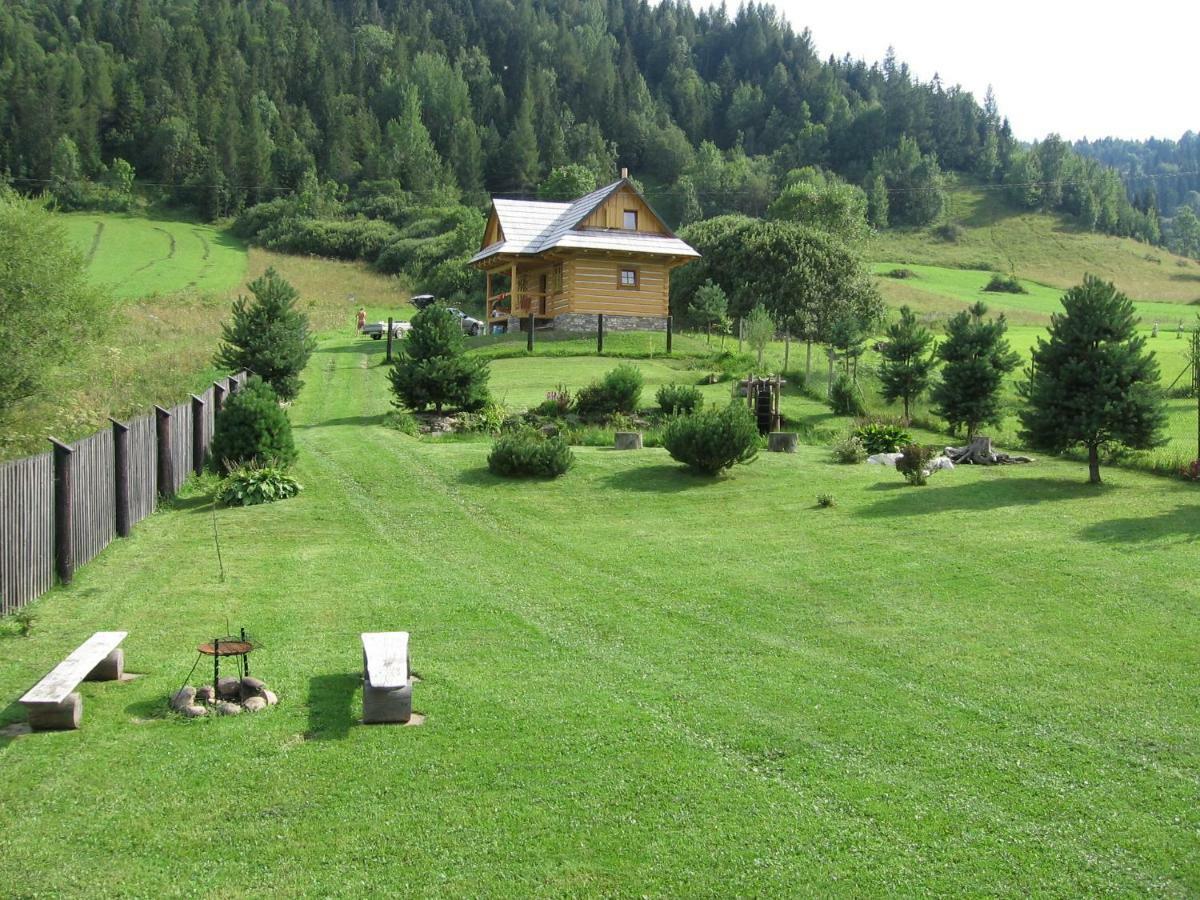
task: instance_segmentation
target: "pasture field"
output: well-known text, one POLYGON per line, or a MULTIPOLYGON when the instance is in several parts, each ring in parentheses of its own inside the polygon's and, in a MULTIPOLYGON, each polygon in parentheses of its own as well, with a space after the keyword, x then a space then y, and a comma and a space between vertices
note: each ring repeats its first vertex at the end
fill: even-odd
MULTIPOLYGON (((0 695, 13 699, 95 629, 127 628, 128 684, 86 684, 82 731, 0 737, 0 879, 32 895, 172 895, 242 890, 259 894, 509 896, 983 894, 1194 894, 1200 889, 1200 672, 1194 664, 1197 491, 1179 482, 1113 470, 1102 488, 1087 486, 1084 466, 1056 459, 1008 469, 961 468, 909 489, 892 470, 831 464, 826 447, 768 456, 713 482, 685 474, 661 451, 577 450, 577 468, 555 482, 498 480, 486 471, 487 443, 410 438, 380 425, 389 404, 380 345, 331 335, 313 358, 293 410, 305 493, 288 503, 215 512, 226 576, 221 580, 213 543, 214 517, 203 482, 36 604, 29 636, 0 636, 0 695), (166 714, 165 697, 187 677, 199 641, 242 625, 264 642, 253 663, 281 697, 280 706, 255 716, 187 722, 166 714), (360 726, 360 631, 410 629, 420 727, 360 726), (814 509, 818 492, 834 494, 835 509, 814 509)), ((592 377, 591 361, 541 360, 495 362, 496 393, 539 392, 592 377)), ((683 362, 642 364, 653 382, 683 362)), ((0 709, 0 726, 23 718, 15 703, 0 709)))
POLYGON ((1015 212, 999 192, 960 182, 950 190, 945 219, 962 227, 956 241, 943 240, 934 228, 888 229, 876 236, 869 250, 871 260, 1010 273, 1037 283, 1064 290, 1078 283, 1089 273, 1111 281, 1135 300, 1189 304, 1200 300, 1200 262, 1179 257, 1166 250, 1132 240, 1084 231, 1064 216, 1032 212, 1015 212))
POLYGON ((69 238, 86 258, 91 279, 109 287, 116 297, 131 299, 184 292, 223 293, 231 291, 244 281, 246 270, 246 246, 227 231, 208 224, 114 213, 71 213, 63 216, 69 238))

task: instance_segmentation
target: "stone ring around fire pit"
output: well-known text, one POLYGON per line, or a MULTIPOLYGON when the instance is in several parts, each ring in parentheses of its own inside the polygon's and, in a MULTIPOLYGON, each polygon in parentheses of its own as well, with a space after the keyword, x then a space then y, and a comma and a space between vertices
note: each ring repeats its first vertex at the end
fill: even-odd
POLYGON ((220 678, 215 686, 203 685, 199 689, 187 684, 171 696, 170 704, 171 708, 189 718, 198 718, 209 714, 222 715, 238 715, 244 711, 256 712, 278 703, 276 695, 259 679, 248 676, 240 678, 230 676, 220 678))

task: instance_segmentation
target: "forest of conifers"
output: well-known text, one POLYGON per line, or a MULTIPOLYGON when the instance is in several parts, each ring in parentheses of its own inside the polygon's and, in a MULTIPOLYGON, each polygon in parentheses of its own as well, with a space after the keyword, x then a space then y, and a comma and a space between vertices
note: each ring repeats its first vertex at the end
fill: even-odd
POLYGON ((797 32, 767 4, 697 11, 683 1, 621 0, 8 0, 0 11, 0 170, 22 191, 52 190, 67 207, 83 203, 86 184, 140 184, 211 219, 320 183, 330 199, 361 198, 397 190, 422 203, 481 207, 490 193, 531 194, 558 165, 580 163, 602 182, 626 165, 641 179, 653 203, 676 225, 731 211, 761 216, 791 171, 813 165, 864 189, 873 225, 925 225, 943 213, 942 172, 960 172, 1002 186, 1017 206, 1067 212, 1089 229, 1161 242, 1161 219, 1187 200, 1186 181, 1173 184, 1167 208, 1162 190, 1123 177, 1144 148, 1074 147, 1052 135, 1030 146, 1018 144, 990 94, 984 101, 937 78, 921 83, 891 54, 880 64, 817 57, 808 31, 797 32))

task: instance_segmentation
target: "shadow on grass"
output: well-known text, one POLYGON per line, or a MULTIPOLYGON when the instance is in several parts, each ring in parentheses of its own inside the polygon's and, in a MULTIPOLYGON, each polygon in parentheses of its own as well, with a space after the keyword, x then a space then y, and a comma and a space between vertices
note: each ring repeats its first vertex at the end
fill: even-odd
MULTIPOLYGON (((1098 487, 1082 482, 1023 477, 999 477, 944 487, 931 480, 930 485, 898 493, 859 511, 857 515, 868 518, 897 517, 958 511, 986 510, 1092 498, 1113 488, 1102 486, 1098 487)), ((874 490, 893 491, 907 486, 903 481, 891 482, 896 487, 888 487, 889 482, 881 482, 874 490)))
POLYGON ((1200 543, 1200 504, 1192 504, 1161 512, 1155 516, 1119 518, 1095 523, 1081 530, 1080 536, 1087 540, 1108 543, 1144 543, 1173 538, 1183 538, 1186 543, 1200 543))
POLYGON ((192 496, 183 497, 177 496, 159 499, 159 510, 197 512, 209 512, 213 504, 213 496, 208 494, 197 494, 192 496))
POLYGON ((695 488, 701 488, 724 480, 725 476, 711 477, 692 473, 680 465, 661 464, 661 465, 642 466, 610 474, 601 481, 608 487, 619 490, 658 493, 675 493, 695 488))
POLYGON ((23 734, 28 732, 25 726, 27 715, 25 708, 15 701, 10 703, 0 711, 0 754, 4 751, 11 742, 23 734))
POLYGON ((296 426, 296 430, 305 430, 314 428, 344 426, 357 426, 380 425, 384 422, 385 413, 378 414, 342 417, 296 426))
POLYGON ((382 339, 378 341, 372 340, 360 340, 356 337, 352 343, 323 344, 316 349, 315 354, 344 354, 353 353, 361 355, 386 354, 386 344, 382 339))
POLYGON ((355 694, 362 687, 361 673, 352 672, 314 676, 309 681, 309 692, 307 702, 309 714, 305 740, 338 740, 346 738, 356 721, 353 711, 355 694))

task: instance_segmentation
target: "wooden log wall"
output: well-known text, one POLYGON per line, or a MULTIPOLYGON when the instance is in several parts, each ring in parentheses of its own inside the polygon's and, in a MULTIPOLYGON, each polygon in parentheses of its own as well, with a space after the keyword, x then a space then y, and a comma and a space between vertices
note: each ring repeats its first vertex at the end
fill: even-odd
MULTIPOLYGON (((56 559, 54 452, 47 452, 0 465, 0 615, 10 615, 51 588, 54 582, 56 559)), ((61 522, 71 533, 62 535, 61 546, 69 552, 70 570, 91 561, 116 537, 116 474, 114 428, 108 428, 62 449, 60 455, 70 459, 70 478, 66 480, 68 513, 61 522)), ((158 442, 155 415, 146 415, 127 421, 129 518, 131 527, 155 511, 158 496, 157 471, 158 442)), ((214 432, 215 392, 211 386, 199 397, 204 401, 198 422, 194 423, 192 399, 171 408, 170 434, 175 483, 169 493, 174 493, 193 470, 194 438, 199 438, 198 447, 206 457, 214 432)), ((241 372, 220 382, 231 390, 244 384, 248 373, 241 372)))
POLYGON ((47 452, 0 465, 0 614, 6 615, 14 612, 49 589, 53 582, 54 555, 53 522, 54 491, 52 453, 47 452))

